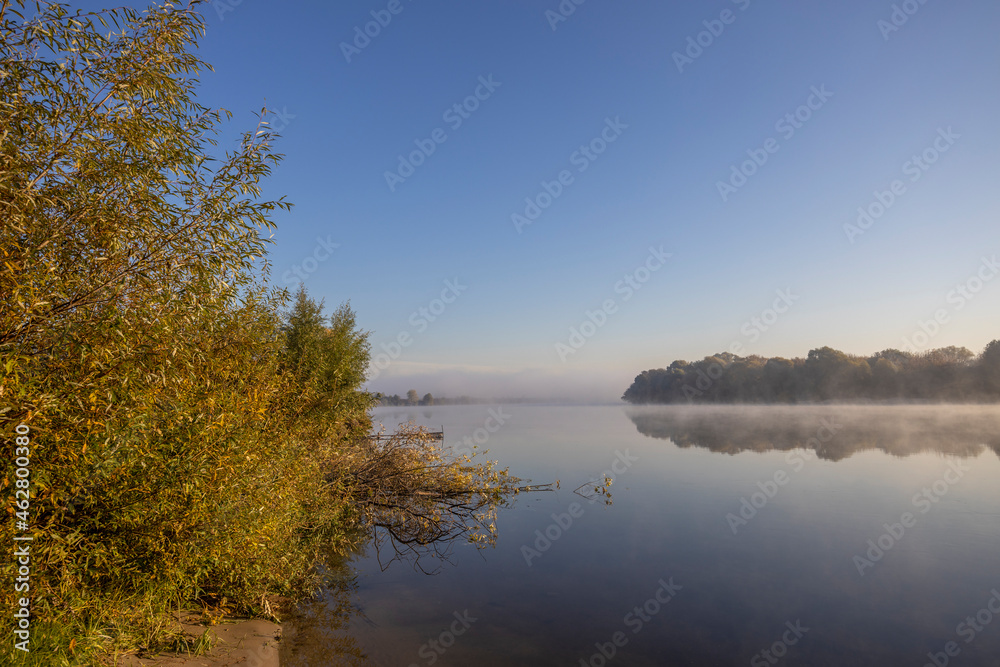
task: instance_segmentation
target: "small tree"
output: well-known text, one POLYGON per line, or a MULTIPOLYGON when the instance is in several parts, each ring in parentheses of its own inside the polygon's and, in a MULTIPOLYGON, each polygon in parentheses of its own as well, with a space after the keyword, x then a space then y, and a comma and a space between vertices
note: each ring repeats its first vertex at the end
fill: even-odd
POLYGON ((426 393, 419 403, 424 406, 434 406, 434 398, 431 393, 426 393))
POLYGON ((355 435, 368 432, 371 425, 366 411, 378 402, 375 396, 359 390, 365 379, 370 357, 368 333, 357 329, 355 315, 348 303, 342 304, 328 320, 322 315, 323 301, 317 302, 309 298, 304 288, 300 287, 293 306, 285 318, 285 365, 298 381, 300 394, 298 417, 311 425, 313 437, 321 437, 355 435))
POLYGON ((407 393, 407 404, 412 406, 413 405, 417 405, 419 401, 419 396, 416 390, 410 389, 407 393))

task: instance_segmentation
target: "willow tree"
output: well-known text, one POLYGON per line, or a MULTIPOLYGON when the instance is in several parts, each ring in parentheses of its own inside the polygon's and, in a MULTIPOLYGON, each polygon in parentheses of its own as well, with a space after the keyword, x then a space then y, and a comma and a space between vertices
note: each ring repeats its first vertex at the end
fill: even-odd
MULTIPOLYGON (((199 105, 193 96, 198 74, 206 65, 188 52, 204 29, 200 17, 190 8, 179 9, 168 4, 140 14, 130 9, 91 14, 69 14, 63 5, 33 2, 37 14, 26 20, 23 1, 14 8, 3 1, 0 66, 0 212, 2 240, 0 338, 4 359, 14 369, 33 363, 52 363, 80 345, 93 348, 125 319, 134 320, 138 312, 159 320, 180 312, 228 305, 238 295, 247 301, 255 295, 241 290, 254 280, 254 260, 264 255, 266 241, 259 232, 272 226, 268 215, 285 201, 260 201, 260 182, 279 158, 270 152, 270 134, 265 124, 244 135, 239 149, 217 160, 210 150, 224 112, 199 105)), ((6 414, 9 419, 21 419, 34 405, 28 400, 6 414)), ((133 340, 147 341, 149 334, 138 329, 133 340)))
MULTIPOLYGON (((196 102, 198 75, 208 67, 191 53, 205 26, 195 7, 165 4, 140 12, 127 8, 94 13, 70 12, 63 4, 1 1, 0 8, 0 429, 7 440, 19 424, 31 430, 33 566, 34 660, 55 665, 69 654, 53 623, 71 617, 124 645, 146 643, 131 612, 140 598, 165 603, 212 592, 246 606, 294 575, 308 558, 288 545, 293 533, 303 528, 302 499, 315 493, 319 464, 302 459, 301 445, 291 435, 287 415, 295 413, 293 381, 281 373, 281 294, 267 287, 266 252, 273 213, 289 204, 262 197, 261 184, 278 160, 265 115, 228 151, 216 144, 229 113, 196 102)), ((3 497, 11 495, 12 469, 5 466, 3 497)), ((3 538, 10 545, 13 522, 3 522, 3 538)), ((13 593, 8 586, 1 595, 5 605, 13 593)))
MULTIPOLYGON (((265 115, 229 151, 216 143, 229 114, 196 102, 198 75, 208 67, 191 53, 205 28, 195 3, 72 14, 63 4, 0 1, 0 430, 5 440, 26 429, 30 432, 31 499, 26 531, 32 533, 32 636, 28 660, 40 665, 94 664, 98 653, 164 645, 163 611, 193 600, 248 611, 267 610, 267 594, 303 592, 316 584, 322 555, 345 552, 377 521, 358 498, 380 480, 350 471, 392 470, 391 488, 440 510, 457 496, 486 498, 492 507, 512 491, 512 482, 489 466, 449 460, 425 480, 425 465, 399 467, 382 452, 351 445, 367 427, 372 397, 360 390, 369 361, 369 341, 346 304, 327 317, 303 293, 288 317, 282 315, 287 293, 269 287, 266 256, 273 213, 289 204, 263 197, 261 185, 278 161, 265 115)), ((435 462, 439 455, 423 447, 419 434, 394 450, 398 462, 435 462)), ((401 536, 428 530, 414 519, 418 509, 390 522, 401 536)), ((487 516, 473 503, 457 514, 458 532, 487 516)), ((10 498, 15 477, 10 456, 3 458, 2 495, 10 498)), ((3 522, 0 537, 13 545, 14 521, 3 522)), ((12 637, 12 615, 0 620, 0 635, 12 637)), ((11 605, 12 586, 0 592, 0 604, 11 605)), ((6 643, 0 656, 26 658, 6 643)), ((8 558, 0 565, 8 575, 14 561, 8 558)))

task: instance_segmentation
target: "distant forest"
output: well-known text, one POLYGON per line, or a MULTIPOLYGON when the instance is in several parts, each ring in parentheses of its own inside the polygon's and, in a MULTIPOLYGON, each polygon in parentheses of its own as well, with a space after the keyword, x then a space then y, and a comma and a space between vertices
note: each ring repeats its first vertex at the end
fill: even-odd
POLYGON ((432 406, 464 405, 531 404, 537 401, 529 397, 479 397, 463 395, 455 398, 443 397, 435 397, 429 393, 420 398, 417 391, 411 389, 402 397, 397 394, 390 395, 378 393, 376 397, 380 406, 399 407, 432 406))
POLYGON ((381 406, 416 406, 469 405, 485 402, 480 399, 464 396, 456 398, 435 398, 432 394, 427 393, 421 398, 416 390, 410 389, 405 397, 401 397, 397 394, 392 395, 378 394, 377 397, 381 406))
POLYGON ((643 371, 621 397, 631 404, 717 403, 807 403, 833 401, 852 402, 910 400, 960 402, 992 402, 1000 400, 1000 340, 993 340, 979 356, 964 347, 948 347, 917 354, 891 349, 867 357, 851 355, 828 347, 811 350, 806 358, 769 358, 758 356, 739 357, 729 353, 721 353, 696 362, 676 360, 666 368, 643 371))

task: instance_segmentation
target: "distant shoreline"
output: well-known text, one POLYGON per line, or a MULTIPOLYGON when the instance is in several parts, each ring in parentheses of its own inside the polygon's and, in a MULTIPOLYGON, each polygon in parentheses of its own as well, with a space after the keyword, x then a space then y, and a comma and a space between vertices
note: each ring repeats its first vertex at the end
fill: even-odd
POLYGON ((978 356, 966 348, 953 346, 929 350, 923 353, 888 349, 866 356, 853 355, 828 347, 810 350, 805 358, 745 356, 724 352, 694 362, 675 360, 668 367, 645 370, 638 375, 621 397, 630 404, 790 404, 836 402, 854 403, 903 401, 988 404, 1000 401, 1000 340, 992 340, 978 356))

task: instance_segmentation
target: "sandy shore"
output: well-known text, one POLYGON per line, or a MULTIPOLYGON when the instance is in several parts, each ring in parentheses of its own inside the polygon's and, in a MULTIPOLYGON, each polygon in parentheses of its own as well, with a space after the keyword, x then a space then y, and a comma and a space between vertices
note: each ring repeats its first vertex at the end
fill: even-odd
POLYGON ((212 649, 208 654, 194 657, 171 653, 164 653, 147 657, 128 656, 116 663, 122 667, 141 667, 164 665, 175 667, 279 667, 279 644, 281 633, 281 625, 261 619, 232 619, 232 622, 224 622, 218 625, 206 626, 189 622, 181 622, 182 629, 191 637, 200 637, 207 626, 213 637, 212 649))

